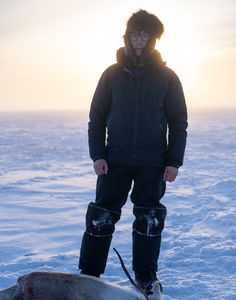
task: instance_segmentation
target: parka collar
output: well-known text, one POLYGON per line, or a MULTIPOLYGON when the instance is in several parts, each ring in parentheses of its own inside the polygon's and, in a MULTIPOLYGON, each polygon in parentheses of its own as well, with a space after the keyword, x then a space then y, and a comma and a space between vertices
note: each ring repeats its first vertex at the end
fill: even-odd
POLYGON ((137 67, 141 67, 147 65, 154 65, 165 66, 166 63, 162 60, 161 55, 156 49, 152 50, 154 51, 140 63, 138 64, 128 52, 127 54, 127 49, 124 47, 122 47, 117 50, 116 56, 118 64, 122 65, 121 66, 129 68, 130 67, 132 68, 137 67))

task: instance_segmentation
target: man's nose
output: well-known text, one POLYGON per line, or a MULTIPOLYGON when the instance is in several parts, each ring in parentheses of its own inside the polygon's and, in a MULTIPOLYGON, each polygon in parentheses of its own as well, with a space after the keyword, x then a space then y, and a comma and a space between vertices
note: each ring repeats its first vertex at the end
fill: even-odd
POLYGON ((136 42, 136 45, 141 46, 145 45, 144 44, 143 40, 142 39, 138 39, 136 42))

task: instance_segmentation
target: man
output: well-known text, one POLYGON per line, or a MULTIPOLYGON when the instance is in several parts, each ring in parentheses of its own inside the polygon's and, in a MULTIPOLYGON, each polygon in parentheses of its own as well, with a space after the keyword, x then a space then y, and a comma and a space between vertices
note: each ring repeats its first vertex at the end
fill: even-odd
POLYGON ((164 227, 164 222, 166 215, 166 208, 159 200, 165 195, 166 181, 170 182, 174 181, 178 173, 178 168, 182 165, 186 141, 187 115, 185 100, 181 84, 176 74, 170 69, 166 67, 158 51, 154 49, 156 40, 160 38, 164 30, 161 22, 156 16, 145 11, 141 10, 132 15, 128 21, 124 38, 125 46, 117 51, 117 62, 105 70, 100 79, 93 98, 90 111, 89 133, 89 143, 90 155, 94 163, 94 169, 97 175, 96 200, 89 204, 86 216, 86 230, 83 236, 79 266, 82 273, 99 277, 104 272, 110 245, 116 222, 120 219, 121 209, 127 198, 133 182, 133 187, 130 198, 134 205, 133 211, 135 218, 132 235, 133 247, 133 268, 137 283, 143 288, 150 292, 154 283, 157 279, 156 274, 161 242, 161 233, 164 227))

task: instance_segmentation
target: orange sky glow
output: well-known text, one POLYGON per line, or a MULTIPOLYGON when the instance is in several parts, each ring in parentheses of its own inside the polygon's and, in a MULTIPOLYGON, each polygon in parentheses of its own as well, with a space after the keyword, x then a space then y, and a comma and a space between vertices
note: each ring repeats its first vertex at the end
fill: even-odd
POLYGON ((116 60, 116 50, 123 45, 122 37, 124 33, 126 21, 132 13, 142 8, 157 15, 165 25, 165 33, 155 46, 161 53, 168 66, 178 74, 183 84, 187 102, 189 109, 206 108, 211 109, 223 108, 227 109, 236 108, 236 2, 232 0, 189 1, 185 0, 137 1, 124 1, 114 2, 106 0, 94 1, 67 0, 43 0, 39 1, 33 0, 1 0, 0 6, 0 111, 49 110, 88 110, 95 87, 102 71, 116 60))

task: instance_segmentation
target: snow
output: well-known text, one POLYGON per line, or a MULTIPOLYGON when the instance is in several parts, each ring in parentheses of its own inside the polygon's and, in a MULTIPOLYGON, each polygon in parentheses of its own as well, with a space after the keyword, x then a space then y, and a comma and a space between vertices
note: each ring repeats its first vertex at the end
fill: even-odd
MULTIPOLYGON (((15 283, 18 276, 36 270, 55 270, 76 273, 82 234, 85 226, 85 214, 88 203, 94 200, 96 180, 88 154, 87 139, 87 116, 79 112, 69 113, 5 113, 0 115, 1 138, 0 145, 0 290, 15 283)), ((158 273, 164 288, 164 300, 182 299, 189 300, 220 299, 236 300, 236 203, 236 180, 235 176, 236 154, 236 112, 212 112, 191 113, 187 147, 184 166, 180 170, 180 174, 175 182, 167 185, 167 192, 162 201, 167 207, 168 214, 164 231, 158 273)), ((118 259, 112 248, 115 247, 121 254, 127 267, 132 275, 131 258, 131 231, 133 219, 131 203, 129 199, 123 210, 121 219, 116 227, 106 271, 102 278, 126 287, 130 285, 122 270, 118 259)))

